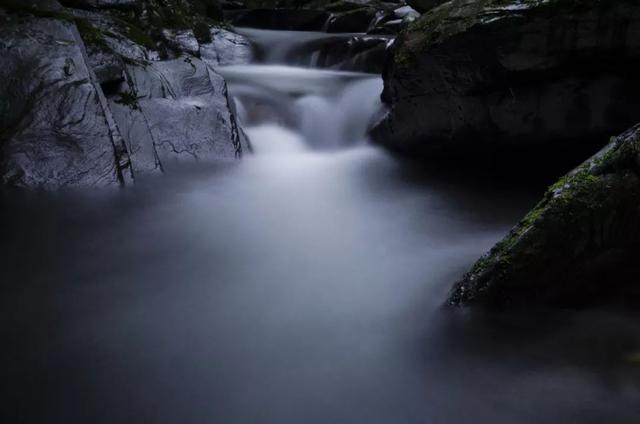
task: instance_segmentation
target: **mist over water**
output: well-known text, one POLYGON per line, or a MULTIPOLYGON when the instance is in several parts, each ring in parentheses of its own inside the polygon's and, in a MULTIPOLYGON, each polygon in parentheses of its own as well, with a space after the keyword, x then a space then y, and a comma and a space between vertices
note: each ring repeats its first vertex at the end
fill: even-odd
POLYGON ((0 286, 0 325, 3 398, 0 411, 3 422, 74 423, 394 423, 635 423, 640 415, 640 370, 630 358, 640 348, 637 318, 606 311, 584 313, 543 311, 499 316, 442 307, 452 283, 523 215, 539 195, 491 182, 442 179, 367 144, 365 132, 380 111, 381 80, 370 75, 267 65, 221 68, 228 79, 238 114, 255 152, 238 163, 190 166, 162 177, 139 180, 135 188, 111 192, 24 193, 4 191, 0 197, 0 286))

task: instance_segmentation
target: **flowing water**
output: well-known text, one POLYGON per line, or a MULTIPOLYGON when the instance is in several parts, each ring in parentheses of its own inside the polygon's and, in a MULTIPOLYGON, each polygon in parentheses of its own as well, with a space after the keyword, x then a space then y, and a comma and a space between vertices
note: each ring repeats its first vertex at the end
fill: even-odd
POLYGON ((366 143, 366 129, 380 112, 381 80, 373 75, 295 68, 276 63, 220 69, 228 79, 238 115, 255 151, 238 163, 173 169, 166 177, 141 179, 135 187, 117 192, 26 193, 5 191, 0 198, 0 264, 2 295, 0 299, 0 379, 3 390, 0 415, 5 423, 370 423, 636 423, 640 417, 640 336, 636 318, 605 311, 490 315, 441 307, 451 284, 525 212, 536 196, 508 185, 433 176, 366 143))

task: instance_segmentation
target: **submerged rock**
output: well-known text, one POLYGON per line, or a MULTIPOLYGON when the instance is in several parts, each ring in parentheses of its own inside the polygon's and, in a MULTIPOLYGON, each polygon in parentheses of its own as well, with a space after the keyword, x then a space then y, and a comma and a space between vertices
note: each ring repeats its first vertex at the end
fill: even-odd
POLYGON ((390 107, 389 114, 374 131, 374 139, 398 151, 431 158, 469 158, 477 161, 496 156, 505 161, 528 155, 532 158, 567 155, 573 161, 596 150, 603 139, 632 125, 638 117, 635 108, 640 94, 640 4, 630 0, 592 2, 583 0, 452 0, 424 14, 399 36, 385 74, 384 100, 390 107))
POLYGON ((51 18, 7 17, 0 29, 0 54, 4 60, 0 71, 0 179, 5 184, 30 187, 55 188, 66 186, 102 186, 123 184, 130 180, 129 159, 101 89, 87 61, 82 41, 73 22, 51 18))
POLYGON ((619 302, 636 305, 640 300, 640 264, 636 258, 640 243, 640 124, 620 136, 614 138, 604 149, 563 178, 550 188, 541 202, 500 242, 472 268, 454 288, 449 301, 455 305, 482 305, 494 308, 504 308, 525 306, 578 306, 619 302))

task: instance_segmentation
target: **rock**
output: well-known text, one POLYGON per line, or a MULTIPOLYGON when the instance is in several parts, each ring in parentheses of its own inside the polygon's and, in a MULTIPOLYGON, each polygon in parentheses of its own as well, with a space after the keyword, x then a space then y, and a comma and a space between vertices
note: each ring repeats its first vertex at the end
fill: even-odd
POLYGON ((96 49, 89 53, 89 65, 95 73, 98 82, 102 85, 112 83, 118 83, 124 80, 124 65, 121 58, 111 52, 96 49))
POLYGON ((415 15, 419 16, 420 15, 415 9, 410 6, 403 6, 394 10, 394 14, 397 18, 402 19, 406 16, 409 15, 415 15))
POLYGON ((517 0, 453 0, 423 15, 399 36, 385 74, 384 100, 391 111, 372 133, 376 140, 398 151, 435 160, 464 158, 478 163, 492 159, 499 163, 514 162, 524 154, 532 156, 530 162, 553 155, 564 166, 595 151, 607 135, 617 133, 632 125, 638 117, 635 111, 640 91, 640 4, 631 0, 595 2, 580 0, 521 1, 517 0))
POLYGON ((387 21, 383 24, 384 28, 389 29, 391 33, 395 33, 399 32, 402 28, 403 24, 403 19, 395 19, 387 21))
POLYGON ((385 2, 373 0, 255 0, 244 1, 244 9, 239 9, 237 2, 227 8, 226 17, 237 26, 279 30, 297 30, 339 32, 365 32, 371 28, 371 24, 380 12, 393 14, 393 10, 398 8, 399 2, 385 2))
POLYGON ((196 38, 193 30, 176 30, 164 29, 162 32, 164 38, 169 47, 180 54, 181 53, 187 53, 194 56, 199 56, 200 52, 200 46, 196 38))
POLYGON ((231 16, 233 24, 240 27, 247 27, 277 30, 310 31, 322 31, 326 23, 330 16, 329 12, 318 10, 292 9, 252 9, 241 11, 231 16))
MULTIPOLYGON (((218 161, 238 158, 249 141, 237 126, 227 95, 226 82, 208 64, 194 56, 200 54, 200 47, 192 32, 167 30, 166 40, 157 40, 166 46, 173 43, 173 52, 182 56, 173 60, 160 60, 159 55, 138 42, 155 45, 136 35, 139 28, 106 12, 63 8, 50 1, 51 9, 34 9, 20 5, 7 9, 10 13, 1 17, 8 23, 0 27, 0 51, 7 62, 0 70, 0 94, 4 100, 0 107, 0 179, 4 184, 51 189, 69 186, 123 185, 131 182, 136 174, 167 170, 174 161, 218 161)), ((217 65, 242 54, 230 48, 233 41, 239 41, 241 36, 219 28, 207 28, 218 39, 206 47, 208 55, 216 58, 217 65)))
POLYGON ((407 0, 407 4, 420 13, 424 13, 444 3, 449 0, 407 0))
POLYGON ((421 16, 418 12, 413 12, 406 14, 402 19, 401 26, 403 29, 416 20, 421 16))
POLYGON ((331 68, 352 71, 357 71, 381 74, 386 56, 386 47, 390 37, 366 35, 350 37, 330 37, 303 44, 297 49, 290 52, 287 58, 288 62, 299 65, 323 68, 331 68))
POLYGON ((127 64, 127 82, 109 100, 116 120, 129 149, 134 173, 166 170, 172 162, 188 160, 209 160, 234 159, 242 154, 240 136, 228 102, 226 84, 223 78, 197 58, 185 56, 174 60, 138 64, 127 64))
POLYGON ((130 10, 136 7, 138 0, 97 0, 97 7, 106 9, 111 8, 115 9, 130 10))
POLYGON ((211 66, 223 66, 247 64, 251 62, 253 56, 251 44, 247 38, 238 34, 224 29, 216 28, 211 28, 211 43, 200 44, 200 55, 203 60, 211 66))
POLYGON ((325 31, 332 33, 349 33, 366 32, 369 28, 376 15, 376 10, 371 8, 363 8, 332 14, 325 27, 325 31))
POLYGON ((138 2, 137 0, 62 0, 60 3, 64 6, 68 7, 86 9, 110 9, 131 10, 135 8, 138 2))
POLYGON ((100 87, 87 63, 84 47, 74 22, 52 18, 16 17, 9 16, 0 28, 0 54, 4 60, 0 71, 0 96, 3 100, 0 107, 0 179, 4 184, 52 189, 67 186, 98 186, 121 185, 131 180, 128 155, 100 87))
POLYGON ((640 124, 620 136, 614 138, 604 149, 552 186, 543 199, 511 232, 474 266, 455 287, 449 301, 455 305, 481 305, 491 308, 509 308, 525 306, 580 306, 618 302, 637 305, 640 300, 640 263, 636 260, 640 241, 640 124))

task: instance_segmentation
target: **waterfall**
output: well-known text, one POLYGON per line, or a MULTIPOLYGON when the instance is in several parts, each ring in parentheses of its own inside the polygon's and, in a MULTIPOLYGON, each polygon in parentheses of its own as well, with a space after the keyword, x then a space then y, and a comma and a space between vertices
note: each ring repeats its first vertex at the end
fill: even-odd
POLYGON ((271 52, 271 60, 277 63, 241 65, 222 67, 217 70, 226 78, 238 112, 238 119, 250 138, 257 154, 276 151, 281 153, 285 151, 298 152, 305 149, 322 150, 334 150, 366 143, 366 136, 374 118, 382 109, 380 94, 382 90, 382 80, 378 75, 365 73, 301 67, 278 63, 301 44, 311 41, 320 41, 336 37, 332 35, 313 33, 304 33, 296 37, 285 31, 260 31, 260 48, 271 52), (272 43, 279 47, 270 49, 272 43))

